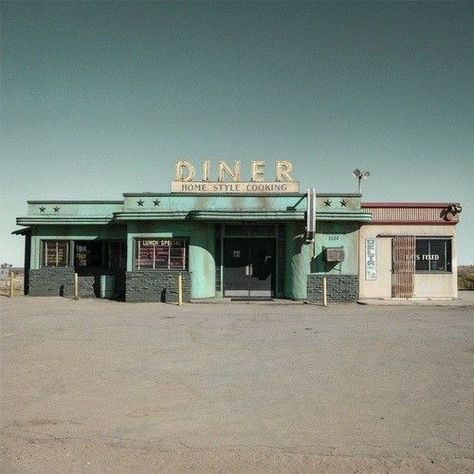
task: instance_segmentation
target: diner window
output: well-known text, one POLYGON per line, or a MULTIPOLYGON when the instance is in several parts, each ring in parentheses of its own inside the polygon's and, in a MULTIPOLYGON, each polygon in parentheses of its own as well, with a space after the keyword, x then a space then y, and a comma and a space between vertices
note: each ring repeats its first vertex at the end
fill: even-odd
POLYGON ((105 261, 107 268, 116 269, 122 269, 126 268, 126 242, 122 241, 112 241, 110 242, 105 242, 105 261))
POLYGON ((135 269, 170 269, 183 270, 187 268, 187 239, 159 239, 155 240, 149 239, 136 239, 135 269))
POLYGON ((416 252, 415 259, 416 265, 415 267, 417 272, 451 272, 451 239, 438 239, 416 238, 416 252))
POLYGON ((43 266, 48 267, 65 267, 68 265, 69 247, 69 241, 43 241, 43 266))
POLYGON ((82 241, 80 242, 75 242, 74 249, 74 257, 75 266, 82 267, 98 267, 102 265, 102 241, 82 241))

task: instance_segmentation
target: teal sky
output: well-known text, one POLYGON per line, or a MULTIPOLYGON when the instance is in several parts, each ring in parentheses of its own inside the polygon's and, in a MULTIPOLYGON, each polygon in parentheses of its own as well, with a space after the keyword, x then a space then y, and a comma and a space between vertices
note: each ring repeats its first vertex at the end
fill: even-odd
POLYGON ((369 169, 372 175, 362 188, 365 201, 404 201, 461 202, 463 209, 459 231, 459 263, 474 263, 474 2, 322 2, 198 3, 120 2, 1 2, 1 181, 0 260, 21 266, 23 261, 23 238, 9 235, 16 228, 15 217, 26 214, 26 199, 120 199, 123 192, 150 191, 169 192, 175 160, 240 160, 246 173, 252 160, 291 159, 302 188, 314 187, 320 192, 351 192, 357 189, 352 173, 353 168, 369 169))

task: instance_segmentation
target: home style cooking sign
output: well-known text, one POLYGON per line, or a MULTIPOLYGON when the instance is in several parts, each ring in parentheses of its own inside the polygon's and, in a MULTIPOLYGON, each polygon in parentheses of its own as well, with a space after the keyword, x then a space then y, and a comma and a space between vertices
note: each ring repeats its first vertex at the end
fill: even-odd
POLYGON ((241 177, 241 161, 234 161, 232 165, 224 161, 217 161, 217 180, 211 180, 211 160, 205 160, 200 165, 201 181, 194 181, 197 173, 194 164, 188 161, 177 161, 175 180, 171 184, 171 192, 176 193, 221 193, 242 194, 246 193, 259 194, 272 194, 299 193, 299 183, 292 178, 293 165, 290 161, 282 160, 275 162, 274 171, 275 181, 265 181, 265 161, 252 161, 250 169, 250 181, 244 181, 241 177))

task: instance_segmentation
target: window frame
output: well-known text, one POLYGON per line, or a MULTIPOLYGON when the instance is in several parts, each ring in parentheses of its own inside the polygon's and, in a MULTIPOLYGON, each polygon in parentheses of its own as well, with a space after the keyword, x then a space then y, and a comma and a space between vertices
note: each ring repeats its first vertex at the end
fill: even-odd
POLYGON ((117 239, 113 239, 109 240, 103 240, 104 246, 104 252, 103 250, 104 258, 104 267, 110 270, 126 270, 127 266, 127 241, 122 239, 123 240, 117 239), (110 244, 119 244, 123 245, 124 253, 123 259, 121 254, 118 262, 123 261, 123 266, 114 267, 110 265, 110 244))
POLYGON ((453 259, 452 248, 453 236, 417 236, 415 242, 415 274, 428 274, 432 275, 439 274, 453 274, 453 269, 452 261, 453 259), (445 270, 436 270, 431 269, 431 260, 428 260, 428 269, 417 269, 417 261, 416 256, 418 255, 417 250, 417 245, 419 241, 424 241, 428 242, 428 252, 431 253, 431 247, 430 245, 432 241, 442 242, 444 247, 444 252, 445 270), (449 252, 448 249, 448 242, 449 244, 449 252), (448 259, 448 254, 450 258, 448 259))
POLYGON ((41 239, 41 263, 40 268, 62 268, 69 267, 70 265, 71 245, 70 240, 66 239, 41 239), (56 265, 47 265, 48 243, 56 243, 56 265), (65 265, 58 265, 58 261, 57 246, 58 243, 62 243, 66 244, 66 252, 65 265))
POLYGON ((134 237, 133 266, 133 270, 146 271, 174 271, 178 272, 183 271, 188 271, 189 267, 189 238, 177 236, 178 237, 134 237), (184 254, 183 258, 184 262, 184 267, 179 268, 170 266, 171 260, 171 253, 172 245, 168 245, 169 251, 167 257, 168 264, 167 267, 156 267, 156 254, 154 255, 153 262, 153 268, 147 267, 144 268, 139 266, 138 260, 139 244, 140 241, 182 241, 183 243, 184 254))
MULTIPOLYGON (((99 239, 87 239, 85 240, 74 240, 73 257, 73 263, 75 268, 88 269, 103 268, 104 259, 104 255, 103 240, 99 239), (90 255, 86 254, 86 259, 87 265, 82 265, 78 263, 77 257, 78 253, 78 249, 80 246, 84 246, 90 250, 92 248, 98 249, 100 258, 98 260, 96 257, 96 264, 91 265, 90 262, 90 255)), ((97 257, 97 255, 94 256, 97 257)))

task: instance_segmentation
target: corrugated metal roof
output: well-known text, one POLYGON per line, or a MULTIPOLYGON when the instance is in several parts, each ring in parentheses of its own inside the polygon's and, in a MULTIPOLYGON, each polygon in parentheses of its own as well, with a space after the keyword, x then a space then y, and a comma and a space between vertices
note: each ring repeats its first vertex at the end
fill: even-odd
POLYGON ((428 224, 455 224, 459 222, 459 213, 454 213, 450 212, 451 203, 448 204, 440 203, 433 204, 429 203, 362 203, 361 205, 363 212, 372 213, 372 224, 388 223, 409 224, 415 224, 419 223, 428 224))

